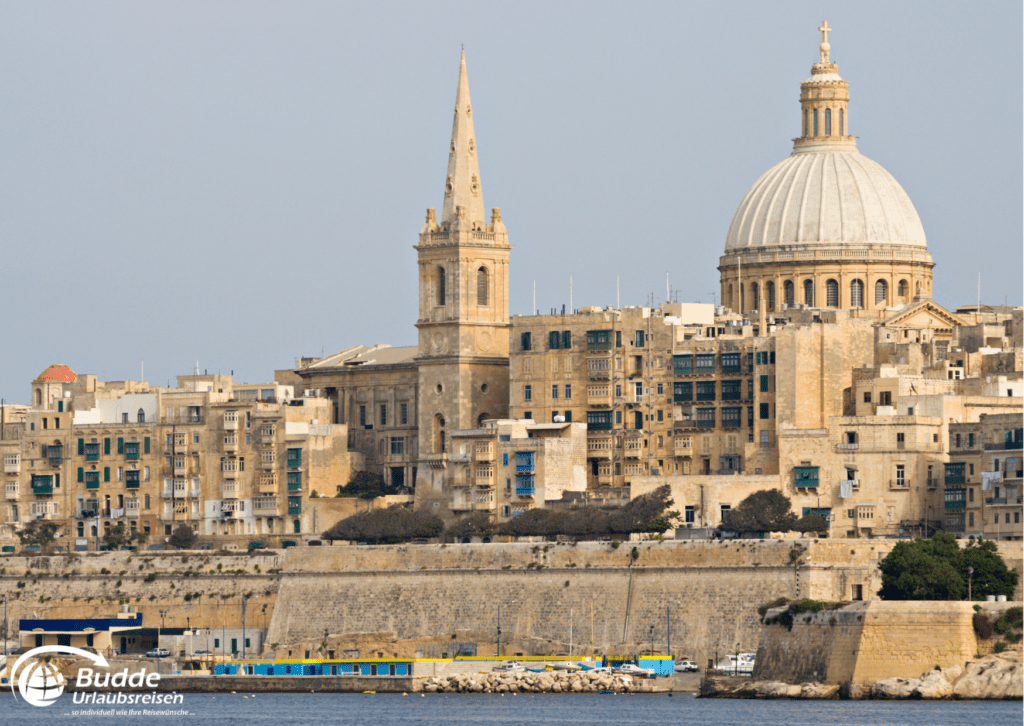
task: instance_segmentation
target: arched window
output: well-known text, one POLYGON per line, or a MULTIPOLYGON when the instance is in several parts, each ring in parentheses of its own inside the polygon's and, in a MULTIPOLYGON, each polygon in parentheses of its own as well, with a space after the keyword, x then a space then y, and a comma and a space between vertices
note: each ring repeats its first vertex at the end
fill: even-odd
POLYGON ((301 533, 301 522, 298 518, 293 521, 293 531, 296 535, 301 533))
POLYGON ((831 109, 825 109, 824 117, 825 123, 825 136, 831 136, 831 123, 832 119, 831 114, 831 109))
POLYGON ((906 297, 908 290, 908 284, 907 280, 903 279, 898 282, 897 295, 900 299, 904 299, 906 297))
POLYGON ((788 305, 793 305, 795 302, 795 287, 793 281, 788 280, 784 282, 784 303, 788 305))
POLYGON ((880 278, 875 285, 875 304, 883 306, 887 304, 887 282, 880 278))
POLYGON ((856 279, 851 282, 850 289, 850 303, 852 308, 864 308, 864 282, 858 279, 856 279))
POLYGON ((840 108, 839 111, 839 126, 838 131, 840 136, 845 136, 844 115, 844 109, 840 108))
POLYGON ((808 115, 806 109, 803 115, 803 136, 807 137, 808 133, 808 115))
POLYGON ((818 135, 818 110, 814 108, 813 113, 813 134, 816 138, 818 135))
POLYGON ((804 304, 811 307, 815 305, 814 281, 809 279, 804 281, 803 288, 804 286, 804 304))
POLYGON ((728 307, 735 309, 735 304, 733 286, 731 283, 728 288, 728 307))
POLYGON ((751 284, 752 308, 754 310, 759 310, 760 300, 760 292, 758 283, 755 282, 751 284))
POLYGON ((445 428, 445 419, 440 415, 436 415, 434 422, 434 449, 435 453, 442 453, 446 451, 445 428))
POLYGON ((145 423, 146 419, 144 409, 140 408, 137 413, 137 423, 145 423))
POLYGON ((826 283, 826 306, 831 307, 839 307, 839 286, 837 281, 833 279, 829 279, 826 283))
POLYGON ((767 311, 775 311, 775 301, 776 291, 774 282, 770 281, 766 283, 767 311))
POLYGON ((36 406, 42 406, 42 394, 41 389, 36 389, 35 394, 35 400, 36 406))
POLYGON ((437 305, 446 305, 446 275, 443 267, 439 267, 437 271, 438 281, 438 289, 437 305))
POLYGON ((488 413, 481 413, 478 417, 477 421, 479 428, 484 428, 484 423, 488 417, 488 413))
POLYGON ((481 267, 478 269, 477 280, 477 304, 481 306, 485 306, 489 305, 488 298, 489 285, 488 280, 488 273, 485 267, 481 267))

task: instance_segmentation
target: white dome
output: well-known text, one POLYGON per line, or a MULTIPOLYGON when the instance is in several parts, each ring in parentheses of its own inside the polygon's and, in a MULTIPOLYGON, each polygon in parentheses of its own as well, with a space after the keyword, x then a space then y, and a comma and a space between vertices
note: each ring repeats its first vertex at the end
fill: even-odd
POLYGON ((849 144, 820 144, 813 148, 798 149, 789 157, 773 167, 754 184, 741 203, 730 226, 725 249, 726 254, 747 248, 784 246, 905 245, 926 248, 926 238, 918 215, 908 196, 895 179, 880 165, 864 156, 849 144))

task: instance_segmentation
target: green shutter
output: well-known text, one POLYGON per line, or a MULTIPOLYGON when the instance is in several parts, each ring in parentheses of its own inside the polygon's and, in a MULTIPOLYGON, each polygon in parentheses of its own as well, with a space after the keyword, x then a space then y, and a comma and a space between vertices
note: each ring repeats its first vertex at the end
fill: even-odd
POLYGON ((104 454, 109 456, 110 452, 110 439, 109 437, 104 439, 104 454))
POLYGON ((118 437, 117 442, 117 454, 124 454, 124 440, 122 437, 118 437))
POLYGON ((106 482, 110 482, 110 467, 104 467, 104 481, 106 482))
POLYGON ((55 479, 55 488, 59 488, 60 486, 60 474, 58 473, 54 475, 55 479))
POLYGON ((78 441, 78 454, 79 456, 84 455, 84 444, 85 446, 84 438, 79 438, 78 441))
POLYGON ((555 349, 559 349, 560 340, 560 336, 558 331, 549 331, 549 349, 553 350, 555 349))
POLYGON ((571 331, 563 331, 562 336, 562 349, 571 349, 571 331))
POLYGON ((149 455, 150 451, 150 438, 145 436, 144 441, 144 453, 149 455))
POLYGON ((77 472, 77 480, 79 483, 84 482, 84 468, 82 467, 78 467, 77 472))

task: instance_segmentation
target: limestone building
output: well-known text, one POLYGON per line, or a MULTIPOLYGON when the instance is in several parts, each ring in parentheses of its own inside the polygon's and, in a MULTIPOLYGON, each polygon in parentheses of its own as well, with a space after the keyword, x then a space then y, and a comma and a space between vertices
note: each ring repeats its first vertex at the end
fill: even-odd
POLYGON ((824 23, 819 61, 812 66, 810 78, 801 83, 800 136, 794 140, 793 154, 766 172, 744 197, 731 224, 720 266, 722 303, 736 311, 779 310, 785 305, 876 311, 931 295, 933 265, 920 220, 907 194, 884 168, 858 152, 856 137, 850 133, 849 82, 840 77, 837 65, 830 59, 829 27, 824 23))

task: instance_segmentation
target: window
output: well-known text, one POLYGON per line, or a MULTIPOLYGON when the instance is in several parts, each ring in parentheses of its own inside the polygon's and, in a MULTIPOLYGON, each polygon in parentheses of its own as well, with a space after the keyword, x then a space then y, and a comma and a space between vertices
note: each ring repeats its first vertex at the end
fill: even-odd
POLYGON ((636 330, 635 333, 635 346, 639 348, 644 347, 645 343, 645 332, 642 330, 636 330))
POLYGON ((766 283, 767 310, 771 311, 775 311, 775 286, 774 282, 770 281, 766 283))
POLYGON ((866 391, 865 393, 864 391, 863 399, 865 403, 871 403, 872 401, 872 392, 868 391, 866 391))
POLYGON ((559 387, 556 383, 551 386, 551 396, 552 400, 557 400, 559 396, 558 397, 559 391, 559 387))
POLYGON ((770 404, 766 403, 760 403, 759 406, 759 420, 766 420, 770 418, 770 404))
POLYGON ((720 513, 721 521, 724 523, 727 519, 731 510, 731 505, 725 504, 720 505, 720 513))
POLYGON ((818 137, 818 110, 814 108, 813 113, 813 136, 818 137))
POLYGON ((742 380, 724 380, 722 383, 722 400, 736 401, 741 399, 742 395, 742 380))
POLYGON ((390 453, 393 455, 400 455, 404 454, 404 437, 390 437, 390 453))
POLYGON ((656 419, 659 423, 663 421, 663 410, 659 409, 656 413, 656 419))
POLYGON ((439 267, 437 270, 437 305, 446 305, 446 275, 443 267, 439 267))
POLYGON ((901 464, 896 464, 896 486, 901 487, 906 486, 905 471, 905 465, 901 464))
POLYGON ((622 412, 620 411, 616 411, 615 414, 615 424, 617 425, 621 425, 622 423, 622 412))
POLYGON ((477 274, 477 304, 480 306, 486 306, 489 304, 488 299, 488 292, 489 288, 488 281, 488 273, 485 267, 479 267, 477 274))
POLYGON ((898 281, 897 292, 897 296, 902 299, 907 296, 908 288, 908 283, 906 279, 898 281))
POLYGON ((804 304, 813 308, 815 297, 814 284, 813 280, 805 280, 803 284, 804 290, 804 304))
POLYGON ((839 111, 838 128, 838 135, 842 136, 845 135, 844 120, 844 109, 840 107, 839 111))
POLYGON ((530 351, 532 343, 531 338, 531 332, 523 332, 521 335, 521 351, 530 351))
POLYGON ((592 351, 610 350, 611 346, 611 331, 603 330, 587 331, 587 350, 592 351))
POLYGON ((532 385, 524 385, 524 392, 523 399, 528 402, 532 400, 532 385))
POLYGON ((876 281, 875 288, 875 305, 885 305, 887 302, 887 282, 881 279, 876 281))
POLYGON ((826 306, 831 307, 839 307, 839 286, 837 281, 833 279, 829 279, 826 283, 826 306))
POLYGON ((696 401, 714 401, 716 397, 716 381, 698 381, 696 384, 696 401))
POLYGON ((564 389, 564 398, 567 400, 571 400, 572 396, 572 388, 571 384, 565 384, 564 389))
POLYGON ((758 283, 754 281, 751 285, 752 308, 750 309, 756 310, 760 310, 760 288, 758 283))
POLYGON ((562 331, 562 343, 561 347, 564 349, 571 349, 572 345, 571 340, 571 331, 562 331))
POLYGON ((697 428, 714 428, 716 419, 716 408, 697 408, 697 428))
POLYGON ((832 124, 831 109, 826 108, 824 113, 825 129, 825 136, 832 136, 832 124))
POLYGON ((695 507, 691 505, 687 505, 684 509, 684 519, 685 523, 690 524, 695 523, 695 507))
POLYGON ((856 279, 851 282, 851 308, 860 308, 864 307, 864 282, 858 279, 856 279))
POLYGON ((380 426, 384 428, 387 424, 387 404, 380 404, 380 426))
POLYGON ((561 337, 559 331, 549 331, 549 350, 554 350, 560 348, 561 341, 561 337))
POLYGON ((616 347, 622 347, 622 336, 621 331, 616 331, 616 347))
POLYGON ((787 305, 793 305, 795 302, 795 292, 794 283, 788 280, 784 282, 783 289, 783 302, 787 305))
POLYGON ((707 374, 714 373, 715 367, 715 354, 712 353, 708 354, 696 354, 696 372, 699 374, 707 374))
POLYGON ((400 425, 408 425, 408 403, 400 403, 400 425))

